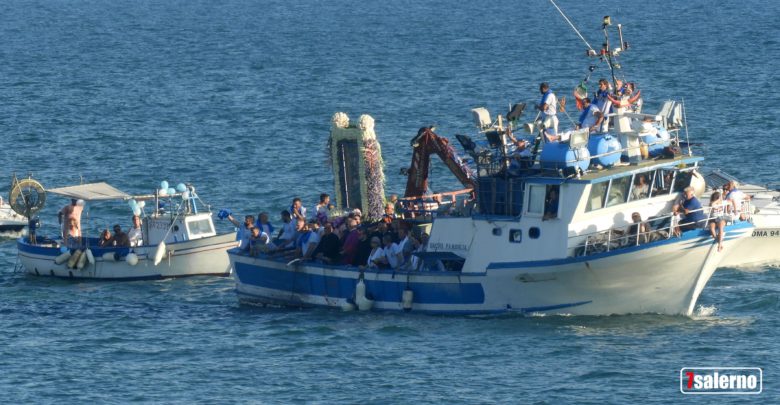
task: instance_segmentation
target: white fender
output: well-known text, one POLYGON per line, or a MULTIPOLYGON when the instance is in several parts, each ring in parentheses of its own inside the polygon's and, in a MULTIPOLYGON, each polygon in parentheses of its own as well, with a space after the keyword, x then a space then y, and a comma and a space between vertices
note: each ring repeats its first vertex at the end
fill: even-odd
POLYGON ((67 267, 70 268, 74 268, 76 264, 82 253, 81 249, 77 249, 71 256, 68 261, 67 263, 67 267))
POLYGON ((366 287, 364 282, 362 278, 358 282, 356 286, 355 293, 355 302, 359 310, 362 311, 371 310, 374 301, 367 299, 365 295, 366 287))
POLYGON ((137 265, 139 260, 138 256, 134 253, 129 253, 126 257, 126 262, 132 266, 133 266, 137 265))
POLYGON ((105 261, 116 261, 116 256, 114 252, 107 252, 102 255, 102 259, 105 261))
POLYGON ((55 264, 59 265, 66 262, 71 257, 71 253, 69 251, 65 251, 67 252, 62 253, 54 259, 55 264))
POLYGON ((156 267, 162 260, 165 254, 166 250, 166 245, 164 241, 162 241, 157 247, 155 254, 154 263, 156 267))
POLYGON ((86 252, 83 252, 79 257, 76 264, 76 268, 80 270, 83 269, 87 261, 87 256, 86 252))
POLYGON ((91 266, 92 265, 95 264, 95 259, 91 249, 86 249, 86 252, 85 250, 87 260, 91 266))
POLYGON ((341 307, 342 311, 347 312, 353 311, 356 309, 355 305, 348 302, 345 302, 341 307))
POLYGON ((413 291, 409 289, 405 289, 402 294, 402 308, 407 311, 411 310, 412 309, 413 297, 413 291))

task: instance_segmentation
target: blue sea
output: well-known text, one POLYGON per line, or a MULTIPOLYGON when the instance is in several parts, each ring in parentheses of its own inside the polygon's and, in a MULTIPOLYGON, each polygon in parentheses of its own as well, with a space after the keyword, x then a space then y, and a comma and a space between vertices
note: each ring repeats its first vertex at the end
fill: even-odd
MULTIPOLYGON (((548 1, 266 0, 66 0, 4 0, 0 7, 0 191, 6 197, 12 174, 36 177, 48 188, 102 180, 133 193, 151 192, 160 182, 191 182, 214 209, 228 208, 237 213, 279 212, 296 195, 311 207, 319 193, 333 190, 325 149, 332 113, 344 111, 355 121, 362 114, 373 115, 384 155, 388 192, 402 193, 405 180, 398 171, 410 163, 410 140, 421 126, 435 125, 440 135, 475 134, 469 109, 485 105, 493 115, 505 113, 510 103, 536 101, 542 80, 571 101, 571 91, 587 73, 586 47, 548 1)), ((389 404, 730 403, 779 401, 780 270, 773 268, 719 269, 701 296, 695 317, 645 315, 593 317, 532 316, 459 317, 240 307, 231 278, 194 278, 147 282, 72 282, 31 277, 18 272, 14 238, 0 239, 0 401, 6 403, 256 403, 389 404), (681 367, 744 366, 764 368, 764 392, 755 396, 693 397, 679 393, 681 367)), ((684 99, 691 140, 710 165, 757 185, 778 181, 780 141, 780 45, 780 3, 764 1, 558 1, 594 48, 602 46, 601 19, 606 14, 622 24, 630 48, 622 57, 623 73, 641 88, 647 111, 655 111, 667 98, 684 99)), ((126 206, 93 206, 93 216, 107 222, 130 223, 126 206)), ((51 194, 41 216, 45 232, 56 232, 56 212, 67 202, 51 194)), ((434 166, 432 188, 444 191, 459 185, 442 164, 434 166)), ((592 79, 609 74, 600 63, 592 79)))

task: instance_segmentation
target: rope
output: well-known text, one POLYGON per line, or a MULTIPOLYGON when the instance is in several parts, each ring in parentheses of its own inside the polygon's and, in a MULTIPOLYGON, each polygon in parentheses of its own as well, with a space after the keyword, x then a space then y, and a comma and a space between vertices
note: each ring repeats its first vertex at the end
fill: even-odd
POLYGON ((579 37, 586 45, 590 50, 595 51, 594 49, 587 41, 580 32, 569 19, 555 2, 554 0, 549 0, 552 4, 559 12, 565 20, 571 27, 579 37))

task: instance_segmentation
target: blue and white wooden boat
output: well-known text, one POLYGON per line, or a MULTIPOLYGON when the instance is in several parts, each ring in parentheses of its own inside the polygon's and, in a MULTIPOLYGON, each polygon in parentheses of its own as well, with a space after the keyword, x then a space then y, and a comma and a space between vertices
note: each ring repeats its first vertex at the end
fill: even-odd
MULTIPOLYGON (((66 246, 60 236, 50 238, 37 236, 33 230, 30 235, 17 240, 19 262, 26 272, 32 275, 79 279, 142 280, 202 275, 229 276, 231 268, 225 252, 236 245, 235 233, 216 233, 210 211, 198 212, 199 199, 193 187, 181 185, 182 190, 141 196, 132 196, 105 183, 93 183, 48 190, 48 192, 70 198, 84 200, 86 205, 81 224, 93 222, 89 209, 101 202, 130 202, 131 209, 143 217, 142 229, 142 242, 139 246, 123 247, 100 247, 96 237, 82 237, 77 246, 66 246), (144 209, 145 202, 150 202, 150 208, 144 209), (167 206, 169 210, 162 210, 160 206, 167 206)), ((121 227, 126 231, 129 225, 126 220, 121 227)))

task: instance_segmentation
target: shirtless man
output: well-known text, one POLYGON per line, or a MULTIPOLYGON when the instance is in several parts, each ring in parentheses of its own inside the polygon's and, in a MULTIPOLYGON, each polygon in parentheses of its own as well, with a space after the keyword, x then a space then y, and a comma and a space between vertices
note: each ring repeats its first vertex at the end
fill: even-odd
POLYGON ((83 203, 79 205, 79 200, 75 199, 71 199, 71 204, 67 205, 60 210, 58 214, 58 221, 62 226, 62 236, 64 241, 67 237, 68 233, 69 220, 72 218, 75 219, 77 229, 81 229, 80 222, 81 215, 83 211, 83 203))

